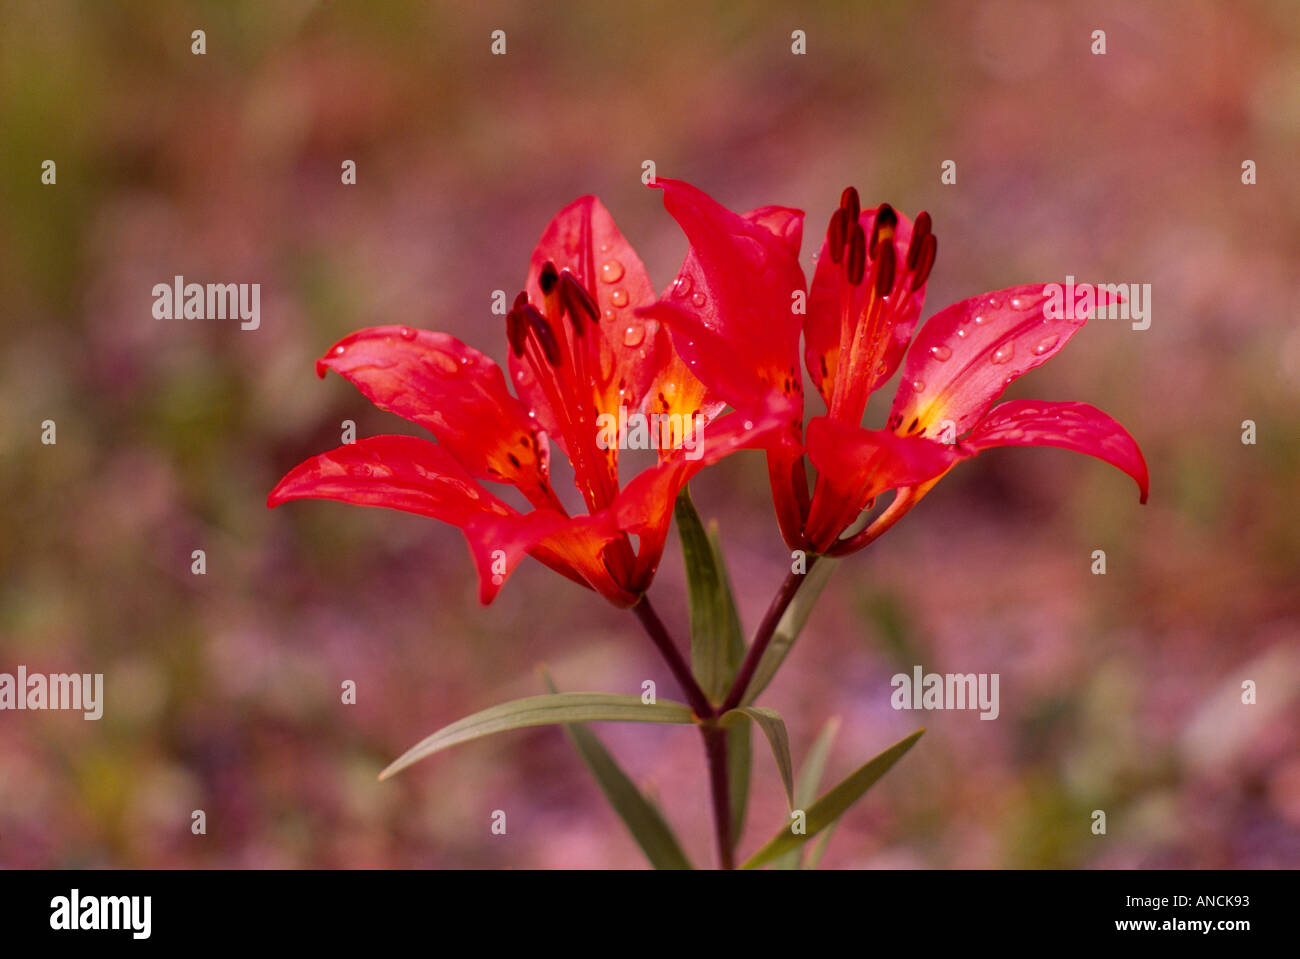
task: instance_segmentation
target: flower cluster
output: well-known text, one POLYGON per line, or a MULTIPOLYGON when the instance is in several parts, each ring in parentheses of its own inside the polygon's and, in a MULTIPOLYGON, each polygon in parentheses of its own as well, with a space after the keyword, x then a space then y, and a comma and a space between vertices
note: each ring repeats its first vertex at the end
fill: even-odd
POLYGON ((856 189, 846 189, 829 222, 810 290, 799 262, 804 213, 776 205, 736 214, 685 182, 659 179, 665 206, 687 236, 690 248, 678 275, 658 296, 639 257, 597 198, 585 196, 563 209, 547 226, 532 256, 526 282, 506 317, 509 377, 486 355, 450 335, 398 326, 367 328, 342 339, 316 363, 319 376, 331 369, 350 380, 370 401, 427 429, 437 442, 403 435, 372 436, 313 457, 290 471, 269 495, 268 506, 308 496, 406 510, 456 525, 465 535, 479 572, 481 600, 487 604, 526 554, 622 607, 636 606, 655 575, 678 493, 697 472, 740 449, 764 451, 780 530, 790 548, 835 557, 858 550, 885 532, 959 462, 996 446, 1048 445, 1088 453, 1128 473, 1147 499, 1147 468, 1134 438, 1105 413, 1080 402, 995 401, 1011 383, 1058 352, 1087 319, 1044 310, 1043 284, 1020 286, 960 301, 936 313, 916 332, 938 244, 927 212, 910 221, 887 204, 862 210, 856 189), (698 425, 687 443, 660 443, 657 462, 623 482, 617 445, 601 439, 628 409, 698 425), (551 444, 567 455, 586 513, 572 514, 550 483, 551 444), (884 429, 862 428, 867 400, 901 369, 900 381, 884 429), (803 362, 828 411, 804 424, 803 362), (486 483, 513 485, 532 508, 522 513, 491 492, 486 483), (859 530, 859 516, 890 490, 893 501, 859 530))

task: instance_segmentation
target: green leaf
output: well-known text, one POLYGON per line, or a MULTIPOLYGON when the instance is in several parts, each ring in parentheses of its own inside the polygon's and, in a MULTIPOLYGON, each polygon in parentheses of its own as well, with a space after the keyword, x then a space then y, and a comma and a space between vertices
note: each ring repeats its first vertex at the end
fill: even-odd
POLYGON ((726 728, 746 717, 756 723, 768 739, 781 776, 790 809, 794 808, 792 760, 790 754, 787 730, 781 716, 773 710, 763 707, 748 706, 730 710, 719 718, 719 723, 726 728))
POLYGON ((789 652, 812 611, 833 570, 839 563, 838 559, 823 556, 818 558, 806 574, 804 579, 779 622, 746 690, 742 703, 746 704, 753 703, 771 681, 789 652))
POLYGON ((720 580, 722 584, 729 618, 735 625, 734 629, 729 630, 728 645, 728 687, 744 658, 747 648, 734 598, 734 594, 721 545, 718 524, 714 521, 710 521, 708 528, 709 541, 716 561, 720 580))
POLYGON ((805 811, 806 833, 794 834, 789 827, 785 828, 743 864, 742 868, 752 869, 762 865, 792 849, 796 849, 838 819, 916 743, 926 730, 921 729, 892 746, 858 769, 824 795, 805 811))
MULTIPOLYGON (((825 723, 811 747, 808 755, 795 777, 796 787, 793 808, 806 809, 816 798, 823 777, 825 765, 840 724, 838 717, 833 717, 825 723)), ((800 864, 800 850, 792 850, 773 861, 773 869, 797 869, 800 864)), ((830 832, 829 828, 819 842, 823 842, 830 832)))
POLYGON ((817 868, 828 847, 830 839, 841 820, 837 819, 820 833, 805 858, 801 868, 807 870, 813 870, 817 868))
POLYGON ((752 756, 751 728, 749 723, 739 722, 727 730, 728 739, 729 791, 732 825, 733 849, 738 844, 745 825, 751 776, 752 756))
POLYGON ((389 765, 379 776, 385 779, 416 762, 451 746, 501 732, 519 728, 579 721, 612 721, 690 724, 694 722, 691 710, 683 704, 663 700, 647 705, 636 695, 583 692, 528 697, 495 706, 459 720, 430 735, 389 765))
POLYGON ((682 545, 690 600, 692 672, 709 699, 716 701, 725 695, 740 659, 737 650, 743 654, 744 644, 729 584, 713 545, 690 498, 688 489, 684 488, 677 497, 675 513, 682 545))
MULTIPOLYGON (((680 870, 692 868, 670 828, 660 812, 641 792, 621 768, 596 735, 584 723, 564 723, 565 732, 606 798, 655 869, 680 870)), ((543 667, 541 677, 552 694, 559 694, 550 676, 543 667)))

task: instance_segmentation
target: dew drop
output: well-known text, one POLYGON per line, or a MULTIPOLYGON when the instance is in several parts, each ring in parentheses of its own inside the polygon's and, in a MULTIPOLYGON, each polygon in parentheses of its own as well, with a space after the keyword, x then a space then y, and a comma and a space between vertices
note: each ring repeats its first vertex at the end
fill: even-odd
POLYGON ((613 309, 607 308, 603 312, 603 319, 610 322, 614 321, 616 319, 616 315, 613 309))
POLYGON ((989 297, 987 301, 987 307, 992 310, 996 310, 1001 308, 1001 300, 996 297, 989 297))
POLYGON ((1001 365, 1009 362, 1012 357, 1014 350, 1013 344, 1006 343, 995 350, 991 357, 991 363, 997 365, 1001 365))
POLYGON ((952 352, 949 347, 942 345, 935 345, 930 348, 929 353, 934 359, 940 362, 945 362, 951 357, 952 352))
POLYGON ((910 386, 913 392, 920 393, 925 390, 926 385, 923 380, 916 379, 911 382, 910 386))
POLYGON ((628 296, 627 291, 620 287, 613 290, 610 294, 610 302, 616 307, 622 307, 626 305, 628 301, 628 296))
POLYGON ((1059 335, 1054 334, 1046 337, 1039 342, 1033 349, 1034 355, 1042 355, 1050 350, 1055 346, 1059 339, 1059 335))
POLYGON ((983 314, 978 314, 974 316, 973 321, 976 325, 985 325, 992 318, 983 314))
POLYGON ((601 253, 607 253, 611 250, 611 245, 607 242, 601 244, 599 249, 601 253))
POLYGON ((414 339, 416 335, 415 331, 411 328, 407 326, 401 326, 398 331, 401 338, 409 341, 414 339))
POLYGON ((343 355, 345 352, 345 347, 339 344, 334 350, 334 355, 339 356, 343 355))
POLYGON ((1034 298, 1022 295, 1015 295, 1010 298, 1009 304, 1013 309, 1020 310, 1029 310, 1034 304, 1034 298))
POLYGON ((746 430, 750 430, 753 429, 753 421, 746 419, 743 424, 743 428, 746 430))
POLYGON ((439 373, 450 376, 458 374, 461 370, 461 365, 454 356, 440 350, 430 349, 423 357, 426 364, 439 373))
POLYGON ((965 338, 967 334, 967 331, 963 329, 958 329, 955 334, 960 338, 965 338))
POLYGON ((696 307, 702 307, 705 303, 707 298, 702 292, 696 292, 691 297, 692 304, 696 307))
POLYGON ((635 348, 641 344, 645 337, 645 330, 644 325, 640 323, 636 323, 627 326, 623 334, 623 345, 630 348, 635 348))
POLYGON ((672 292, 674 296, 682 297, 690 293, 692 286, 692 279, 688 276, 680 276, 674 283, 672 292))
POLYGON ((624 275, 624 267, 617 259, 612 259, 603 263, 600 268, 600 275, 603 282, 610 283, 614 283, 621 279, 624 275))

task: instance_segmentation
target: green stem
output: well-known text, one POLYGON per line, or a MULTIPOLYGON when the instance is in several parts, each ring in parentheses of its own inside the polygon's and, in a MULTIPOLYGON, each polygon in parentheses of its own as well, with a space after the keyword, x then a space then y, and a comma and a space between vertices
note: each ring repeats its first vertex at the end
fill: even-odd
POLYGON ((717 714, 722 715, 740 704, 766 649, 769 644, 782 617, 806 576, 820 557, 809 555, 804 573, 789 573, 771 603, 756 633, 753 641, 725 699, 717 714))
POLYGON ((666 628, 651 605, 648 597, 642 596, 641 600, 632 608, 663 657, 686 697, 693 711, 700 720, 708 720, 716 715, 715 709, 695 679, 689 666, 672 640, 666 628))

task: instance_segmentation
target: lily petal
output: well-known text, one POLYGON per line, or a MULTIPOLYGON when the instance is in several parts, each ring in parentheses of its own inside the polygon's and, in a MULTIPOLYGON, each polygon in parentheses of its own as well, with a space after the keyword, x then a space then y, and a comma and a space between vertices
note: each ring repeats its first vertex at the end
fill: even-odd
MULTIPOLYGON (((842 334, 842 315, 846 297, 852 324, 856 324, 864 306, 868 291, 863 285, 850 285, 840 264, 833 261, 827 240, 823 240, 808 300, 808 313, 805 324, 805 363, 815 385, 829 407, 834 389, 842 334)), ((906 290, 898 304, 882 315, 883 325, 878 342, 863 359, 863 368, 869 371, 868 395, 893 376, 910 342, 922 309, 927 278, 915 291, 906 290)), ((913 229, 913 221, 898 213, 893 239, 897 263, 905 270, 913 229)), ((878 207, 860 212, 859 222, 866 236, 871 236, 878 207)), ((895 293, 890 299, 900 299, 900 293, 895 293)))
POLYGON ((956 446, 916 436, 901 436, 891 430, 867 430, 826 417, 815 417, 808 424, 807 445, 809 458, 839 505, 837 509, 815 509, 807 537, 814 551, 823 553, 876 497, 892 489, 921 485, 939 477, 965 456, 956 446))
MULTIPOLYGON (((620 403, 633 410, 640 405, 654 374, 653 355, 655 324, 636 316, 635 309, 654 302, 655 292, 642 261, 599 199, 591 195, 579 198, 560 211, 548 224, 531 256, 526 291, 531 302, 540 306, 547 302, 539 281, 544 264, 552 262, 557 271, 570 270, 597 303, 600 321, 586 328, 583 335, 593 338, 591 353, 596 360, 593 370, 596 412, 617 414, 620 403)), ((564 438, 545 394, 513 352, 508 361, 520 396, 549 434, 564 448, 564 438)), ((565 322, 568 337, 575 335, 570 323, 565 322)))
POLYGON ((308 459, 290 471, 268 495, 269 508, 294 499, 323 498, 358 505, 385 507, 420 514, 457 526, 465 536, 478 572, 481 602, 490 603, 517 564, 536 543, 565 526, 569 521, 557 512, 541 509, 522 516, 481 487, 451 454, 431 442, 416 437, 385 435, 366 438, 308 459))
MULTIPOLYGON (((1073 310, 1058 311, 1059 316, 1045 316, 1045 307, 1053 301, 1044 295, 1044 284, 1030 284, 1007 289, 957 302, 931 317, 918 334, 904 360, 902 376, 887 425, 907 435, 942 435, 950 422, 957 438, 975 425, 1009 384, 1057 353, 1086 321, 1086 316, 1075 316, 1073 310)), ((1098 290, 1098 306, 1111 302, 1104 290, 1098 290)))
POLYGON ((1079 402, 1010 401, 996 406, 960 444, 963 449, 978 452, 998 446, 1052 446, 1071 450, 1099 458, 1126 473, 1137 483, 1143 504, 1148 500, 1149 474, 1143 455, 1135 440, 1117 421, 1091 405, 1079 402))
POLYGON ((803 212, 770 205, 743 215, 730 211, 694 187, 681 181, 659 178, 653 185, 663 190, 665 207, 685 232, 691 248, 668 295, 638 313, 668 325, 677 349, 691 371, 714 393, 739 410, 764 408, 766 394, 776 391, 786 397, 787 404, 802 409, 802 379, 798 369, 798 342, 803 318, 794 312, 795 294, 806 290, 806 282, 798 261, 803 212))
POLYGON ((503 372, 490 358, 448 334, 397 326, 384 326, 360 330, 339 341, 315 365, 320 377, 331 369, 345 377, 378 407, 397 414, 431 431, 445 449, 477 479, 514 483, 537 507, 557 504, 548 483, 548 446, 546 436, 531 422, 521 403, 509 393, 503 372))

